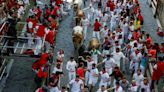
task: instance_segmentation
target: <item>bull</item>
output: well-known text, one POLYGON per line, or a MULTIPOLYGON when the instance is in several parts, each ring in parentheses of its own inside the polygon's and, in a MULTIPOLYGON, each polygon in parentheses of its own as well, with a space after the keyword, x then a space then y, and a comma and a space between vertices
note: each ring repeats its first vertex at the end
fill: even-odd
POLYGON ((81 9, 82 0, 74 0, 73 2, 73 6, 75 18, 76 26, 80 25, 81 18, 84 16, 84 13, 81 9))
POLYGON ((99 49, 100 45, 100 44, 97 38, 91 38, 91 40, 89 42, 88 49, 89 51, 94 48, 99 49))
POLYGON ((81 47, 81 46, 83 43, 83 37, 84 39, 83 34, 83 28, 80 26, 76 26, 73 28, 72 37, 73 43, 76 51, 77 50, 81 47))

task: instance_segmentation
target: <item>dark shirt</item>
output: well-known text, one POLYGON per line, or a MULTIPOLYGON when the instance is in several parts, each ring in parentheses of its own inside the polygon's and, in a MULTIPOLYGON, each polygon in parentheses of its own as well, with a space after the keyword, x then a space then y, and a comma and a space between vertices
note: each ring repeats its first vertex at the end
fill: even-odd
POLYGON ((118 81, 120 80, 118 79, 123 77, 123 74, 119 71, 113 71, 111 75, 109 76, 114 76, 114 78, 118 81))
POLYGON ((111 43, 110 42, 106 42, 102 45, 104 50, 109 50, 110 48, 111 43))
POLYGON ((15 20, 11 18, 10 17, 7 21, 8 23, 8 27, 7 36, 17 37, 17 32, 16 28, 17 20, 15 20))

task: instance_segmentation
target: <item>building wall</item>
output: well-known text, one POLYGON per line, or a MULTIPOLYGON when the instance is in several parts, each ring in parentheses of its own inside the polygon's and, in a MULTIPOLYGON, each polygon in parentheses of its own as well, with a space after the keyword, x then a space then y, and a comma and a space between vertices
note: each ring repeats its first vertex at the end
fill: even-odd
POLYGON ((164 29, 164 0, 158 0, 157 15, 158 16, 162 26, 164 29))

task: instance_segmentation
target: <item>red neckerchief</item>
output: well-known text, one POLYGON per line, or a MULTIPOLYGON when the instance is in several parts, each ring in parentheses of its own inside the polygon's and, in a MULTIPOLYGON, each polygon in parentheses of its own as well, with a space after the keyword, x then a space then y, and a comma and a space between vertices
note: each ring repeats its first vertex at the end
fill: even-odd
POLYGON ((110 42, 107 40, 105 40, 104 44, 108 44, 110 42))
POLYGON ((104 69, 102 72, 103 74, 107 72, 105 71, 104 69))

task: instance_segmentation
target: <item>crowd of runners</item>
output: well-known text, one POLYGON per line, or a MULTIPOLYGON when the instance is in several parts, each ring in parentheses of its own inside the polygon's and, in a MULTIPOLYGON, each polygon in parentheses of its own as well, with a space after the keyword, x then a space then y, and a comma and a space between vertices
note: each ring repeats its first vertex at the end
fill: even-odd
MULTIPOLYGON (((84 12, 84 16, 81 20, 80 24, 83 28, 84 37, 84 41, 86 40, 88 32, 89 27, 91 27, 93 32, 93 37, 97 38, 101 45, 100 49, 93 47, 89 52, 87 49, 79 53, 83 53, 78 57, 78 60, 75 60, 74 56, 70 57, 70 58, 67 62, 66 66, 63 66, 64 58, 64 52, 62 49, 57 53, 57 57, 56 64, 53 70, 48 88, 51 92, 66 92, 66 90, 73 92, 105 92, 114 90, 114 92, 152 92, 154 89, 154 84, 158 82, 160 78, 163 74, 164 69, 163 68, 164 64, 163 63, 163 57, 157 56, 157 54, 164 52, 164 44, 153 43, 153 42, 149 34, 142 30, 142 26, 144 23, 144 19, 141 13, 139 1, 135 0, 120 0, 92 1, 88 1, 84 0, 84 9, 82 9, 84 12), (66 68, 68 76, 68 80, 69 82, 62 87, 60 87, 60 78, 64 77, 62 69, 66 68), (153 68, 153 72, 151 77, 148 77, 146 71, 150 62, 152 62, 153 68), (128 75, 132 78, 128 79, 126 75, 128 75), (90 2, 87 8, 87 2, 90 2), (98 88, 95 87, 98 86, 98 88)), ((56 6, 60 7, 60 17, 56 15, 58 21, 61 16, 61 11, 63 7, 61 7, 63 3, 54 6, 54 10, 56 6)), ((71 6, 67 4, 69 3, 64 3, 65 6, 71 6)), ((41 89, 45 89, 48 87, 43 87, 41 89)))

